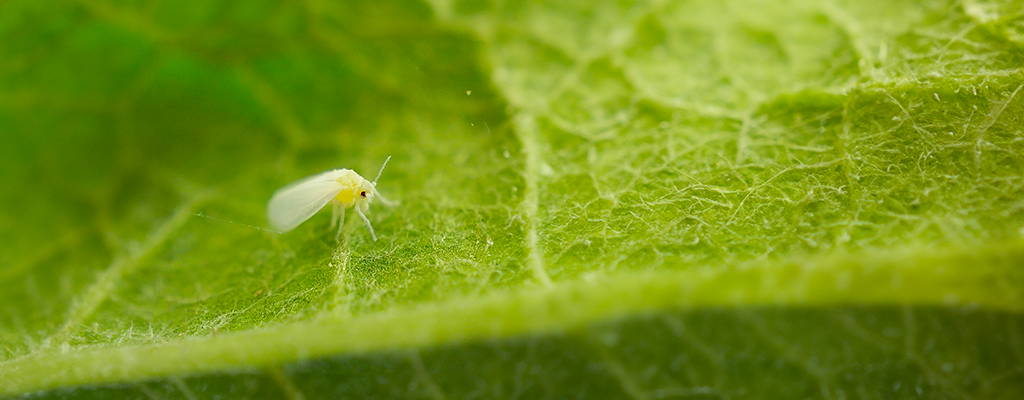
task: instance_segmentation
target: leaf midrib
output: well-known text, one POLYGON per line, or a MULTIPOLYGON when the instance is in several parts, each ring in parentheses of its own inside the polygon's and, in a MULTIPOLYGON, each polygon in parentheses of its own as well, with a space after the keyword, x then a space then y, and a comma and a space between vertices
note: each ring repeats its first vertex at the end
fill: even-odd
POLYGON ((240 332, 175 340, 162 343, 115 346, 87 346, 64 351, 49 349, 0 363, 0 394, 7 395, 66 386, 132 381, 168 375, 191 374, 232 369, 268 367, 312 358, 490 339, 571 331, 603 321, 673 309, 742 308, 769 306, 830 307, 852 305, 903 306, 956 306, 1017 313, 1024 309, 1024 272, 1017 266, 1024 265, 1024 243, 1015 241, 985 245, 929 246, 907 246, 893 250, 764 261, 726 266, 709 266, 682 271, 635 273, 500 293, 372 314, 355 318, 327 315, 317 319, 240 332))

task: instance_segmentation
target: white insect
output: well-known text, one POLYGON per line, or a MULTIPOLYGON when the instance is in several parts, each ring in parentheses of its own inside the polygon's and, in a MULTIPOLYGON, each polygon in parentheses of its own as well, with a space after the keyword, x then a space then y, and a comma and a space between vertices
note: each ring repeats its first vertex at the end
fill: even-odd
POLYGON ((286 186, 276 191, 268 202, 267 215, 272 227, 283 232, 288 232, 310 218, 329 203, 333 206, 331 229, 338 225, 338 230, 334 240, 340 239, 346 208, 353 207, 369 228, 373 241, 377 239, 371 224, 365 214, 372 200, 377 197, 386 205, 391 206, 397 204, 384 198, 376 189, 376 184, 391 157, 388 156, 373 182, 367 180, 351 169, 337 169, 311 176, 286 186))

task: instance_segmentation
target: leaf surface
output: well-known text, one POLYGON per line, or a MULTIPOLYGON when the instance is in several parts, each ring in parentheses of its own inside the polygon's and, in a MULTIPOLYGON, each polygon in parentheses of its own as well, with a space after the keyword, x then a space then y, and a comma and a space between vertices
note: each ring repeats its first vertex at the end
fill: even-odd
POLYGON ((8 0, 0 9, 0 395, 89 398, 534 398, 845 397, 1020 398, 1024 393, 1024 5, 1019 1, 448 2, 304 2, 245 1, 125 3, 102 0, 68 2, 8 0), (400 206, 373 204, 370 216, 378 242, 352 214, 337 244, 327 216, 317 215, 287 235, 272 231, 265 222, 266 202, 273 191, 300 178, 334 168, 351 168, 370 179, 388 155, 393 157, 377 188, 400 206))

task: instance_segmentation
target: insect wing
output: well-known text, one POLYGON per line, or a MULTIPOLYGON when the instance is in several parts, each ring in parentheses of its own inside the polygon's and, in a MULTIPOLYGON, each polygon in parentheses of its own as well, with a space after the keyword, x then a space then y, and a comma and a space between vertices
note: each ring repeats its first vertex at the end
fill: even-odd
POLYGON ((274 193, 268 204, 268 220, 273 228, 285 232, 291 230, 314 215, 343 190, 343 185, 335 180, 340 175, 339 170, 335 170, 316 175, 287 186, 274 193))

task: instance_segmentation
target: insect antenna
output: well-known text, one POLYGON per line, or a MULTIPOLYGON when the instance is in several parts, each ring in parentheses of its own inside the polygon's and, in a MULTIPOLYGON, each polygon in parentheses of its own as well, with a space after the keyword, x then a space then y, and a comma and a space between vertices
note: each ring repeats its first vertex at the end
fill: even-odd
POLYGON ((389 155, 384 162, 382 166, 377 175, 373 181, 374 185, 376 184, 382 174, 383 171, 391 157, 390 155, 389 155))

